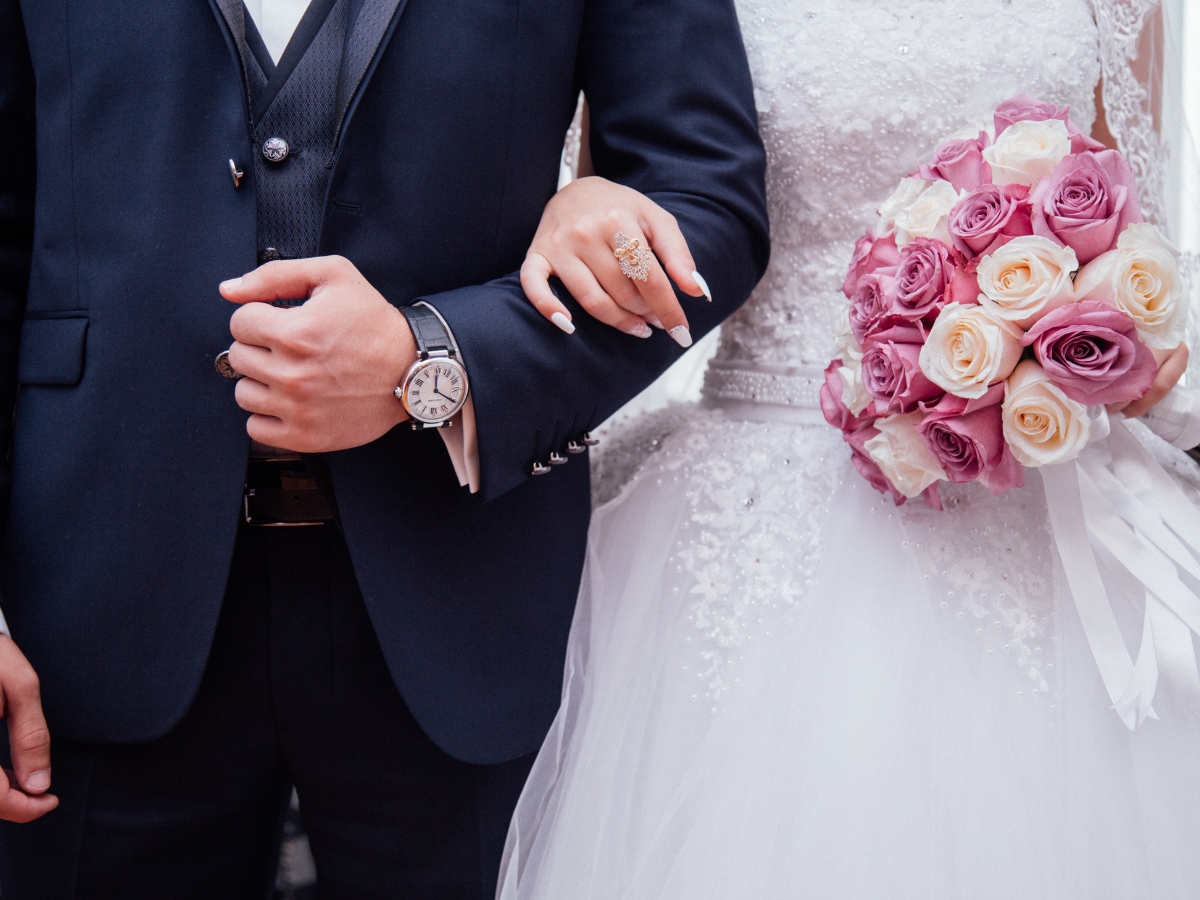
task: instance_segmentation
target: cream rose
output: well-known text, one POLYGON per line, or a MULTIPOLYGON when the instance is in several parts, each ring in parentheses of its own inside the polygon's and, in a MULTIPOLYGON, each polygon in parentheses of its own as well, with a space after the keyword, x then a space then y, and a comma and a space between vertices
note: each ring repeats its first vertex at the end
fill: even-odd
POLYGON ((1187 313, 1182 282, 1176 261, 1179 253, 1153 225, 1132 224, 1119 236, 1116 249, 1102 254, 1083 267, 1075 279, 1076 298, 1102 301, 1121 310, 1133 318, 1140 340, 1150 348, 1163 350, 1176 348, 1184 337, 1187 313))
POLYGON ((914 202, 928 186, 928 182, 916 177, 907 177, 902 179, 895 191, 884 202, 878 209, 881 220, 876 230, 881 235, 893 229, 896 216, 914 202))
POLYGON ((896 213, 893 218, 896 244, 901 247, 920 237, 935 238, 952 247, 952 242, 948 228, 949 214, 962 196, 948 181, 939 180, 930 183, 910 204, 896 213))
POLYGON ((843 404, 856 416, 861 414, 873 401, 873 397, 867 390, 864 384, 862 376, 861 352, 857 360, 850 364, 844 364, 837 371, 843 382, 842 399, 843 404))
POLYGON ((1015 183, 1032 186, 1042 179, 1050 176, 1059 162, 1070 153, 1070 140, 1066 124, 1056 118, 1044 121, 1020 121, 1011 125, 999 134, 993 144, 983 150, 983 158, 990 164, 994 183, 1000 185, 1015 183))
POLYGON ((944 470, 926 448, 915 429, 924 416, 920 412, 894 415, 876 420, 873 425, 880 432, 863 443, 865 450, 896 489, 905 496, 911 498, 920 495, 931 485, 946 478, 944 470))
POLYGON ((838 315, 836 341, 839 356, 843 364, 837 371, 843 385, 841 396, 842 403, 856 416, 862 413, 873 399, 872 395, 866 390, 862 377, 862 363, 863 353, 850 325, 848 307, 840 307, 838 315))
POLYGON ((1035 234, 1015 238, 978 262, 977 281, 981 292, 980 303, 997 317, 1027 329, 1048 312, 1077 299, 1071 276, 1078 267, 1077 257, 1071 248, 1060 246, 1050 239, 1035 234))
POLYGON ((1070 461, 1077 456, 1090 439, 1091 425, 1088 410, 1084 405, 1069 398, 1049 380, 1039 364, 1033 360, 1025 360, 1018 365, 1007 381, 1002 408, 1002 420, 1004 437, 1015 457, 1024 466, 1037 467, 1070 461))
POLYGON ((1022 355, 1022 335, 1018 329, 994 316, 982 306, 951 303, 942 310, 920 352, 919 365, 926 377, 941 388, 957 396, 970 399, 982 397, 991 385, 1007 379, 1022 355))

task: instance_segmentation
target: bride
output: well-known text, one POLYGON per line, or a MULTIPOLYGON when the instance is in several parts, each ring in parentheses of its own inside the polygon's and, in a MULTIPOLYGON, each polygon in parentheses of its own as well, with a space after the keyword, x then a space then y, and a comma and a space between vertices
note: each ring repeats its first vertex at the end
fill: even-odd
MULTIPOLYGON (((988 117, 999 101, 1022 92, 1067 107, 1083 131, 1115 139, 1139 173, 1143 210, 1165 226, 1162 144, 1140 82, 1158 77, 1145 49, 1163 16, 1148 0, 737 0, 768 157, 774 258, 749 304, 727 323, 705 381, 704 402, 645 418, 618 442, 641 466, 615 498, 596 510, 566 667, 563 703, 513 818, 498 895, 504 898, 723 898, 1194 898, 1200 895, 1200 714, 1183 695, 1160 687, 1151 717, 1131 731, 1112 708, 1059 563, 1036 470, 1026 487, 993 497, 977 485, 943 485, 941 513, 916 500, 897 508, 856 474, 838 432, 823 422, 816 396, 833 347, 843 271, 877 204, 953 130, 988 117)), ((558 194, 531 256, 537 276, 557 271, 552 224, 589 204, 625 202, 624 189, 588 178, 558 194)), ((1195 464, 1150 435, 1144 438, 1184 491, 1196 496, 1195 464)), ((1142 614, 1116 608, 1127 643, 1135 647, 1142 614)), ((535 284, 529 293, 547 315, 565 310, 535 284)), ((680 252, 652 239, 672 276, 680 252)), ((627 311, 596 310, 614 325, 627 311)))

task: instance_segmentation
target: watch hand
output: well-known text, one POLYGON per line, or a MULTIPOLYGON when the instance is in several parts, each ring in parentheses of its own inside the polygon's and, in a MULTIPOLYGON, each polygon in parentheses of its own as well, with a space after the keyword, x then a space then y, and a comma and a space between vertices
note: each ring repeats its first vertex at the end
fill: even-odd
POLYGON ((436 384, 436 380, 435 382, 434 393, 439 395, 446 399, 452 403, 455 402, 454 399, 444 394, 437 389, 436 384))

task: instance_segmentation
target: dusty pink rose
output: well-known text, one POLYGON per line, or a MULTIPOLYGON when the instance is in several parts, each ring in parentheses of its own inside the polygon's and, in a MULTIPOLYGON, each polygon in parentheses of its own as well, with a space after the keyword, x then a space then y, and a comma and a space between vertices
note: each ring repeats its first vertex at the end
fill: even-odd
POLYGON ((1142 221, 1134 173, 1120 153, 1113 149, 1096 153, 1073 154, 1061 160, 1050 178, 1044 179, 1038 184, 1032 196, 1034 232, 1073 249, 1082 265, 1115 247, 1117 239, 1128 224, 1142 221))
POLYGON ((945 392, 928 379, 921 370, 918 359, 925 334, 917 327, 908 325, 896 325, 877 332, 863 345, 862 376, 864 386, 874 399, 874 411, 876 415, 913 412, 920 402, 938 399, 945 392))
POLYGON ((1020 94, 1002 102, 997 108, 994 115, 995 134, 999 135, 1004 129, 1018 121, 1043 121, 1057 119, 1065 124, 1071 141, 1071 153, 1080 153, 1086 150, 1098 151, 1104 149, 1103 145, 1090 137, 1083 134, 1079 128, 1069 117, 1069 108, 1059 108, 1053 104, 1038 100, 1025 94, 1020 94))
POLYGON ((1150 389, 1157 372, 1157 365, 1151 350, 1139 341, 1134 321, 1124 312, 1099 301, 1085 300, 1058 308, 1039 320, 1024 337, 1024 346, 1031 346, 1046 375, 1071 399, 1086 405, 1105 404, 1139 399, 1150 389))
POLYGON ((882 494, 890 494, 895 505, 903 505, 907 498, 892 485, 866 450, 864 444, 870 439, 880 433, 872 424, 854 431, 843 431, 843 437, 852 450, 852 463, 858 472, 871 486, 882 494))
POLYGON ((946 292, 955 275, 955 264, 950 247, 937 239, 917 238, 900 250, 900 258, 894 281, 894 303, 892 308, 895 315, 910 321, 931 320, 946 302, 946 292))
POLYGON ((981 131, 977 138, 951 140, 940 146, 930 162, 918 168, 919 177, 926 180, 941 179, 947 181, 958 191, 975 189, 981 184, 991 182, 991 170, 981 152, 991 143, 987 133, 981 131))
POLYGON ((878 329, 885 320, 893 306, 895 299, 894 278, 881 272, 867 273, 859 279, 852 296, 848 314, 851 328, 860 345, 874 331, 878 329))
POLYGON ((982 398, 970 400, 947 394, 935 406, 924 405, 929 411, 917 428, 918 434, 930 453, 942 467, 951 482, 964 483, 979 480, 997 495, 1011 487, 1024 485, 1023 469, 1012 454, 1004 438, 1001 411, 1004 388, 1002 383, 993 386, 982 398))
POLYGON ((876 237, 873 233, 869 232, 858 240, 842 286, 843 293, 849 298, 853 296, 858 280, 864 275, 896 265, 899 259, 899 253, 893 232, 881 237, 876 237))
POLYGON ((975 189, 956 204, 949 215, 948 228, 956 248, 967 257, 973 260, 990 253, 1015 237, 1033 234, 1027 186, 1013 183, 1001 186, 986 184, 975 189))
POLYGON ((842 360, 835 360, 824 370, 825 378, 819 394, 820 405, 824 417, 829 424, 843 432, 854 431, 871 424, 875 417, 866 413, 856 416, 847 408, 842 400, 844 383, 837 370, 843 367, 842 360))
POLYGON ((954 303, 961 305, 978 305, 979 289, 977 275, 973 267, 968 266, 967 268, 956 268, 953 280, 947 288, 945 306, 954 303))

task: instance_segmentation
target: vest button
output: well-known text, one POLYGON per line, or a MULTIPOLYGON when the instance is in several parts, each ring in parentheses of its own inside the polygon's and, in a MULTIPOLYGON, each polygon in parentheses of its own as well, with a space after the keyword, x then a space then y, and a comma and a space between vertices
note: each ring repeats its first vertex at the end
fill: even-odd
POLYGON ((287 142, 281 138, 275 137, 271 137, 266 140, 262 147, 262 151, 264 158, 271 162, 281 162, 286 159, 289 153, 289 146, 287 142))
POLYGON ((282 257, 280 251, 273 247, 268 247, 259 252, 259 262, 264 263, 281 259, 282 257))

